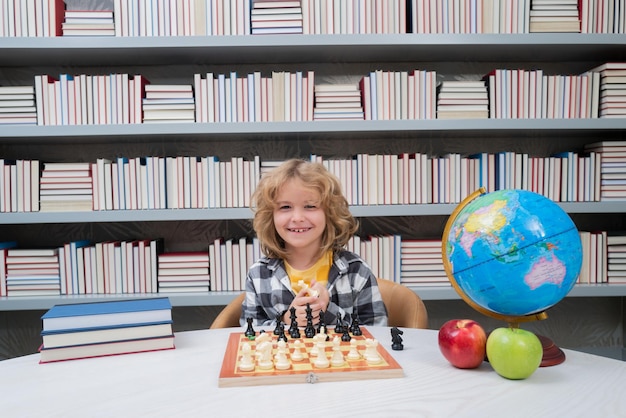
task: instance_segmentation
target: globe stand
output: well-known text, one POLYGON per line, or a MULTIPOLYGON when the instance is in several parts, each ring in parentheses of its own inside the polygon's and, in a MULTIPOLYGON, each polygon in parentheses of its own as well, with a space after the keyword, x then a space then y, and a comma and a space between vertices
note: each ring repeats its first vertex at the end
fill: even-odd
POLYGON ((565 354, 550 338, 536 334, 542 344, 543 350, 543 356, 539 367, 548 367, 558 365, 564 362, 566 358, 565 354))

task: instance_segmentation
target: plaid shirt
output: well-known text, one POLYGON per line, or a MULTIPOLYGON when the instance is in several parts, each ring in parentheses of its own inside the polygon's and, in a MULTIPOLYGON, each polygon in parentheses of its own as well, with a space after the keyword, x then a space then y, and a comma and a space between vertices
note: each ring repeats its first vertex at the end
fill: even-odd
MULTIPOLYGON (((341 314, 345 324, 350 324, 352 320, 352 315, 354 311, 361 325, 387 326, 387 312, 377 285, 376 278, 368 265, 357 255, 348 251, 343 251, 334 254, 333 264, 330 269, 327 286, 330 296, 330 303, 325 314, 324 322, 328 325, 336 323, 337 315, 341 314)), ((250 267, 246 280, 246 295, 243 304, 240 322, 243 327, 247 324, 246 318, 253 318, 254 325, 275 325, 277 317, 287 311, 296 294, 293 290, 282 259, 269 258, 264 256, 250 267)))

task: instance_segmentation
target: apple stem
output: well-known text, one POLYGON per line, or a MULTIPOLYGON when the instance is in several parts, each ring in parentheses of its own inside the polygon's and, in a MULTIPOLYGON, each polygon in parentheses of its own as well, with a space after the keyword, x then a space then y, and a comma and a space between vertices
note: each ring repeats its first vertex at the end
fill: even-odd
POLYGON ((518 329, 519 327, 519 322, 509 322, 509 324, 508 322, 509 328, 514 329, 518 329))

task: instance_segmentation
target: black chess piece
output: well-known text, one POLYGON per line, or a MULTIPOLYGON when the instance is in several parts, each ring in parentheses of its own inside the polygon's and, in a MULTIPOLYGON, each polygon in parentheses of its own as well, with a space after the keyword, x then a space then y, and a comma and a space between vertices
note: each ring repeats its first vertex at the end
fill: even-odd
POLYGON ((341 339, 343 342, 347 342, 351 341, 352 336, 351 338, 349 331, 349 327, 344 327, 343 332, 341 339))
POLYGON ((306 311, 306 326, 304 332, 306 338, 312 338, 316 335, 316 330, 313 324, 312 310, 309 304, 307 304, 306 311))
POLYGON ((338 314, 335 328, 335 333, 342 334, 343 334, 344 330, 343 319, 341 315, 342 314, 338 314))
POLYGON ((322 310, 321 309, 319 316, 319 322, 317 328, 317 333, 321 333, 322 332, 322 328, 326 329, 326 325, 324 317, 325 317, 325 312, 322 310))
POLYGON ((285 327, 282 327, 279 332, 280 332, 278 336, 277 341, 279 341, 281 340, 285 342, 288 342, 288 340, 285 333, 284 328, 285 327))
POLYGON ((288 332, 292 338, 300 338, 300 333, 297 321, 296 309, 292 306, 290 309, 290 317, 291 323, 288 332))
POLYGON ((350 332, 355 336, 360 336, 362 335, 362 331, 359 324, 359 320, 358 317, 354 316, 350 327, 350 332))
POLYGON ((403 346, 402 342, 403 340, 401 336, 404 332, 402 331, 396 327, 392 327, 390 331, 391 331, 392 341, 392 350, 396 350, 397 351, 403 350, 403 346))
POLYGON ((247 328, 244 335, 249 338, 251 338, 255 337, 256 333, 253 327, 253 318, 248 318, 246 319, 247 323, 247 328))
POLYGON ((276 326, 273 332, 273 334, 278 336, 279 335, 280 335, 282 331, 284 334, 284 323, 282 320, 282 314, 277 314, 276 317, 276 326))

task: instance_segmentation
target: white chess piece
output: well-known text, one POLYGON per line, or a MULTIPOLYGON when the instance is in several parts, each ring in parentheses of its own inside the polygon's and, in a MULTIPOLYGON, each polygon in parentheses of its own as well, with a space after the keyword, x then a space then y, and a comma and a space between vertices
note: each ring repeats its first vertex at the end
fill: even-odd
POLYGON ((252 355, 252 351, 250 343, 245 342, 242 347, 242 356, 240 360, 239 367, 240 371, 251 371, 255 369, 255 364, 252 355))
POLYGON ((302 353, 302 342, 301 340, 297 340, 293 342, 294 348, 294 350, 291 356, 291 359, 296 362, 301 361, 305 358, 304 357, 302 353))
POLYGON ((358 360, 362 357, 361 356, 358 351, 358 344, 357 340, 353 338, 350 342, 350 350, 347 355, 347 359, 350 360, 358 360))
POLYGON ((377 349, 378 345, 378 341, 375 339, 366 339, 366 347, 365 358, 368 364, 378 364, 382 362, 382 359, 377 349))
POLYGON ((258 365, 260 369, 267 370, 272 369, 274 365, 272 359, 272 346, 271 342, 265 340, 256 346, 256 356, 259 358, 258 365))
POLYGON ((277 369, 282 370, 290 369, 291 365, 287 357, 287 351, 288 351, 286 343, 284 340, 279 340, 277 344, 277 353, 275 357, 274 367, 277 369))
POLYGON ((320 368, 328 368, 330 365, 330 363, 327 356, 325 352, 325 342, 317 342, 318 354, 316 359, 314 362, 314 366, 320 368))
POLYGON ((343 354, 341 350, 341 345, 340 347, 341 342, 340 338, 336 336, 333 340, 333 353, 330 362, 332 366, 339 367, 344 365, 345 361, 343 354))

